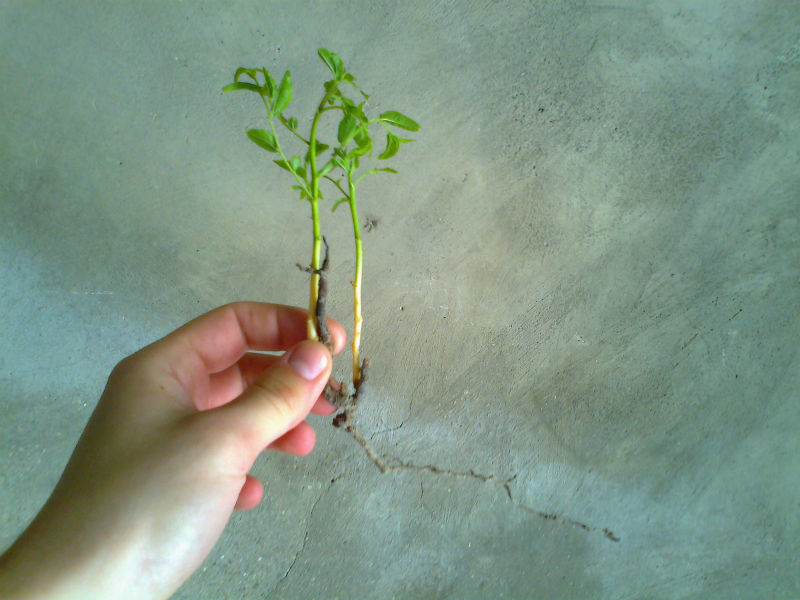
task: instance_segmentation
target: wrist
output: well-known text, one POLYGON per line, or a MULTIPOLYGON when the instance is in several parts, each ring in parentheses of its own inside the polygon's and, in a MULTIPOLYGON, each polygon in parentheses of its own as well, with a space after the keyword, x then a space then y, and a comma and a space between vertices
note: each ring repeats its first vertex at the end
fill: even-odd
POLYGON ((101 540, 79 527, 82 520, 77 514, 71 519, 69 511, 61 512, 52 508, 53 498, 18 539, 0 557, 0 597, 4 600, 54 599, 63 600, 88 600, 112 597, 117 600, 128 597, 124 591, 129 588, 125 569, 120 567, 120 555, 113 551, 111 535, 101 540))

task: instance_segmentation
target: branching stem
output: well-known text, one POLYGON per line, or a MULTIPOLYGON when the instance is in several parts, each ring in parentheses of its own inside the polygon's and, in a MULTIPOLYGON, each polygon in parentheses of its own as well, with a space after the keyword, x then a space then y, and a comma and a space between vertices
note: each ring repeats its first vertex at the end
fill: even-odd
POLYGON ((247 90, 260 96, 267 113, 270 130, 248 129, 247 136, 265 151, 279 154, 280 159, 272 162, 290 173, 297 184, 291 188, 300 191, 300 197, 310 202, 312 225, 312 253, 310 266, 303 269, 309 272, 309 308, 307 322, 307 339, 328 342, 324 319, 327 281, 322 274, 327 267, 328 248, 325 242, 325 261, 322 255, 323 238, 321 228, 320 203, 323 198, 320 188, 321 178, 330 181, 343 195, 333 203, 332 210, 345 201, 349 204, 355 245, 355 271, 352 282, 353 294, 352 379, 356 396, 367 376, 368 361, 360 359, 360 344, 363 320, 361 303, 363 251, 356 201, 355 188, 365 176, 380 172, 397 172, 387 167, 366 169, 358 175, 360 161, 373 153, 373 141, 369 132, 369 125, 380 124, 386 133, 386 147, 376 158, 383 161, 395 155, 402 144, 413 140, 398 137, 388 126, 415 132, 420 128, 415 121, 396 111, 385 111, 377 118, 368 118, 363 110, 369 96, 356 84, 355 78, 346 70, 340 56, 322 47, 317 52, 334 77, 324 83, 325 92, 314 114, 308 140, 297 131, 298 120, 284 115, 292 100, 293 91, 290 71, 286 71, 278 85, 266 68, 236 68, 233 83, 222 88, 224 92, 247 90), (343 113, 336 134, 338 145, 330 149, 330 158, 320 170, 317 166, 319 155, 329 149, 328 145, 317 142, 317 133, 322 114, 331 111, 343 113), (281 123, 298 140, 308 148, 303 161, 296 155, 287 156, 278 140, 276 121, 281 123), (339 87, 345 84, 354 87, 364 98, 360 103, 344 94, 339 87), (338 168, 346 177, 347 185, 329 174, 338 168), (247 76, 253 82, 239 81, 242 75, 247 76), (259 77, 259 73, 263 73, 263 83, 259 77))

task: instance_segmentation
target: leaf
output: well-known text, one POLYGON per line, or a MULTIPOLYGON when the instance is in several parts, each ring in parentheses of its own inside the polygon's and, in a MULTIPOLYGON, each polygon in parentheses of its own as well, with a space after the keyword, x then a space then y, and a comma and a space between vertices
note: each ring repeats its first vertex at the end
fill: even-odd
POLYGON ((372 146, 371 142, 370 142, 362 146, 358 146, 349 152, 347 156, 356 158, 362 156, 371 152, 372 150, 372 146))
POLYGON ((354 110, 354 112, 361 122, 365 124, 369 124, 369 119, 365 113, 364 113, 363 109, 365 102, 360 103, 354 110))
POLYGON ((332 207, 331 212, 334 212, 339 205, 344 202, 348 202, 348 199, 344 197, 338 199, 334 202, 332 207))
POLYGON ((363 124, 357 131, 354 137, 354 139, 359 148, 362 148, 368 145, 372 146, 371 145, 371 140, 369 136, 367 127, 363 124))
POLYGON ((343 80, 349 83, 359 91, 366 101, 370 97, 356 84, 355 79, 350 73, 344 73, 343 80))
POLYGON ((290 159, 290 164, 293 169, 295 173, 303 179, 305 179, 305 168, 303 165, 299 156, 292 156, 290 159))
POLYGON ((398 172, 391 168, 374 168, 367 171, 362 174, 355 180, 355 184, 358 184, 361 180, 370 175, 375 174, 379 172, 386 172, 395 174, 398 172))
POLYGON ((398 152, 400 144, 399 138, 390 132, 387 132, 387 144, 386 148, 378 157, 378 159, 387 159, 392 157, 398 152))
POLYGON ((350 142, 356 133, 358 125, 358 120, 351 112, 347 112, 340 122, 338 127, 337 138, 340 144, 343 146, 350 142))
POLYGON ((289 162, 292 168, 296 173, 301 166, 301 162, 299 156, 292 156, 289 160, 289 162))
POLYGON ((277 95, 273 108, 274 114, 279 114, 290 104, 292 97, 292 83, 290 71, 287 70, 284 75, 278 88, 277 95))
POLYGON ((257 69, 240 67, 236 69, 234 77, 234 82, 238 82, 240 76, 243 73, 247 74, 251 79, 256 80, 257 69))
POLYGON ((305 180, 305 169, 302 164, 299 156, 292 156, 288 162, 281 159, 272 161, 277 165, 288 172, 297 174, 300 178, 305 180))
POLYGON ((271 152, 277 152, 277 144, 275 138, 271 132, 261 129, 251 129, 246 131, 249 139, 259 146, 271 152))
POLYGON ((415 121, 396 111, 388 111, 380 114, 379 120, 391 125, 393 125, 411 131, 418 131, 420 126, 415 121))
POLYGON ((318 177, 321 178, 325 176, 336 166, 337 166, 333 159, 328 161, 318 173, 318 177))
MULTIPOLYGON (((319 157, 323 152, 329 148, 329 146, 317 140, 316 139, 314 144, 315 150, 315 156, 319 157)), ((310 161, 310 148, 306 153, 305 157, 305 161, 308 162, 310 161)))
POLYGON ((297 129, 298 122, 296 118, 289 118, 286 123, 289 129, 293 131, 297 129))
POLYGON ((323 48, 318 48, 318 54, 331 71, 337 80, 341 80, 345 74, 345 69, 341 58, 335 53, 323 48))
MULTIPOLYGON (((356 159, 359 157, 372 152, 372 142, 367 130, 367 123, 359 127, 354 137, 354 141, 356 142, 356 147, 351 149, 346 155, 346 159, 356 159)), ((354 161, 355 168, 359 167, 354 161)))
POLYGON ((285 170, 291 173, 293 173, 293 169, 292 168, 288 162, 282 159, 278 159, 280 160, 275 160, 273 161, 276 165, 285 170))
POLYGON ((242 82, 235 82, 230 84, 229 84, 222 88, 222 92, 228 92, 240 90, 248 90, 253 91, 258 93, 262 93, 262 88, 252 83, 242 82))
POLYGON ((265 83, 264 88, 269 96, 270 100, 274 100, 276 91, 277 91, 277 86, 275 81, 267 69, 262 67, 261 70, 265 77, 265 83))
POLYGON ((307 191, 306 188, 298 185, 294 185, 290 188, 299 191, 300 197, 300 199, 307 199, 309 196, 307 191))

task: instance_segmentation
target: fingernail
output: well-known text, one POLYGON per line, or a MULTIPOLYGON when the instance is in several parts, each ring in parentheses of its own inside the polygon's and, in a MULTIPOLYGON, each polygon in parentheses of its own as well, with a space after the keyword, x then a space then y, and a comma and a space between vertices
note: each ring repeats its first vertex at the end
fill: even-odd
POLYGON ((313 380, 320 375, 326 367, 328 362, 328 358, 327 354, 322 346, 316 343, 302 342, 290 351, 287 359, 290 367, 299 375, 308 381, 313 380))

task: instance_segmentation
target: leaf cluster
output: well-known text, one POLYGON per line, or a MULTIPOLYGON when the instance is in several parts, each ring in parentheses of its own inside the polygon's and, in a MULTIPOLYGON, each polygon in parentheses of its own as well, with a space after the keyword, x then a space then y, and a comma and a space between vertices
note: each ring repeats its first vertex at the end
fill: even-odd
POLYGON ((376 159, 383 161, 396 155, 402 144, 414 141, 396 134, 397 129, 414 132, 420 128, 417 122, 397 111, 387 111, 371 119, 366 112, 368 96, 358 85, 352 74, 347 71, 340 57, 335 53, 320 47, 317 54, 331 72, 332 78, 324 82, 324 95, 314 115, 309 136, 305 137, 298 132, 298 120, 285 114, 292 101, 293 91, 291 73, 287 70, 278 84, 266 68, 236 68, 233 82, 223 88, 224 92, 246 90, 260 95, 267 112, 269 129, 248 129, 247 137, 264 150, 280 155, 273 163, 293 175, 297 183, 293 188, 299 191, 301 197, 315 202, 323 197, 319 189, 319 181, 324 178, 332 183, 345 195, 333 204, 333 210, 343 201, 351 201, 355 185, 365 176, 380 172, 396 173, 389 167, 361 169, 362 158, 372 156, 374 143, 371 130, 381 126, 385 134, 385 146, 376 159), (323 114, 332 111, 340 113, 335 143, 331 145, 316 138, 318 122, 323 114), (305 147, 305 155, 287 155, 278 137, 276 122, 280 124, 305 147), (335 179, 337 173, 347 178, 347 190, 343 187, 341 178, 335 179))

